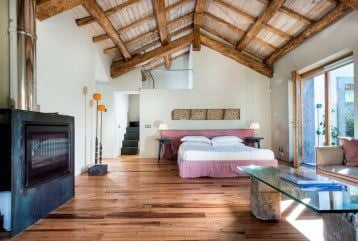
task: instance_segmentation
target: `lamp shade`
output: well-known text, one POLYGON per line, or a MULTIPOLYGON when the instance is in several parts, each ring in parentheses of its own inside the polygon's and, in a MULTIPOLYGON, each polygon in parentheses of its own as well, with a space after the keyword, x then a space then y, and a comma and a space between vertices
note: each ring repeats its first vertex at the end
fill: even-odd
POLYGON ((260 129, 260 124, 256 122, 252 122, 252 124, 251 122, 249 128, 252 129, 256 130, 260 129))
POLYGON ((104 105, 99 105, 98 107, 98 111, 103 112, 107 111, 106 110, 106 106, 104 105))
POLYGON ((94 93, 93 96, 93 100, 99 101, 100 99, 101 101, 101 97, 102 97, 100 93, 94 93))
POLYGON ((165 123, 160 123, 158 128, 160 131, 164 130, 168 130, 168 125, 165 123))

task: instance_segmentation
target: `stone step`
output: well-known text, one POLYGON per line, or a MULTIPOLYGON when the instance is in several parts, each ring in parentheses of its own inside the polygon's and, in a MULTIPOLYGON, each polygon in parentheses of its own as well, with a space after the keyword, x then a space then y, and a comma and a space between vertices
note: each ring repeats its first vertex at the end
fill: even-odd
POLYGON ((126 133, 132 133, 139 134, 139 127, 127 127, 126 129, 126 133))
POLYGON ((139 121, 134 121, 136 122, 129 122, 129 127, 139 127, 140 125, 139 126, 139 121))
POLYGON ((124 140, 137 140, 138 142, 139 138, 139 134, 131 133, 128 133, 124 134, 124 140))
POLYGON ((139 153, 139 149, 136 147, 124 147, 122 148, 121 149, 121 155, 137 155, 139 153))
POLYGON ((122 147, 138 147, 138 140, 123 140, 122 143, 122 147))

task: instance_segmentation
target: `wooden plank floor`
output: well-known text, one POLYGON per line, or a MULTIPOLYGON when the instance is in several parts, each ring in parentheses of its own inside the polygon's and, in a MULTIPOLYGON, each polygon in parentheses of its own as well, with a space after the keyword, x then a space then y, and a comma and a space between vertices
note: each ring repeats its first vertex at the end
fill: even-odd
POLYGON ((107 176, 99 177, 89 177, 85 174, 76 178, 76 197, 13 239, 24 241, 108 241, 131 240, 151 240, 155 241, 172 240, 232 240, 239 241, 243 240, 258 241, 288 240, 293 241, 310 240, 296 228, 305 223, 311 225, 311 221, 320 222, 320 217, 305 209, 301 213, 296 219, 300 221, 300 225, 293 225, 285 219, 298 207, 294 204, 285 209, 281 222, 265 222, 257 220, 251 215, 249 205, 249 189, 250 181, 248 177, 214 179, 210 178, 188 179, 179 179, 176 163, 167 161, 160 165, 156 165, 156 160, 132 158, 128 158, 108 161, 110 171, 107 176))

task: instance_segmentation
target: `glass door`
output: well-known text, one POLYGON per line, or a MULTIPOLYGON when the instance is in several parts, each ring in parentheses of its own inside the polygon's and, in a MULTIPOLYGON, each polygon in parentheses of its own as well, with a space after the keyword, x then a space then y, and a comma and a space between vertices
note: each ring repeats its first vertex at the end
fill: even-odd
POLYGON ((354 74, 353 63, 350 63, 341 67, 328 71, 329 85, 329 95, 330 99, 329 103, 330 115, 330 145, 339 145, 339 137, 343 136, 350 137, 354 137, 354 74))
POLYGON ((320 71, 316 71, 314 74, 308 75, 302 74, 299 79, 296 92, 297 118, 296 140, 297 144, 295 148, 300 163, 306 165, 315 166, 315 147, 322 146, 339 145, 339 137, 345 136, 350 137, 354 137, 354 69, 353 62, 345 60, 345 62, 328 66, 322 67, 320 71))

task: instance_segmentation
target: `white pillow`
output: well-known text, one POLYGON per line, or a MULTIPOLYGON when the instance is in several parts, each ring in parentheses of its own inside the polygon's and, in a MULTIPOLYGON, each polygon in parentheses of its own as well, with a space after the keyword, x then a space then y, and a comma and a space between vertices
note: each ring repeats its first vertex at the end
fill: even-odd
POLYGON ((186 141, 182 143, 181 146, 211 146, 211 145, 210 143, 198 142, 197 142, 186 141))
POLYGON ((214 137, 211 141, 214 146, 217 143, 239 143, 243 142, 243 140, 236 136, 216 136, 218 137, 214 137))
POLYGON ((206 137, 202 136, 186 136, 181 139, 182 142, 197 142, 206 143, 210 144, 211 142, 211 140, 206 137))
POLYGON ((246 145, 238 141, 234 142, 218 142, 212 143, 212 146, 244 146, 246 145))

